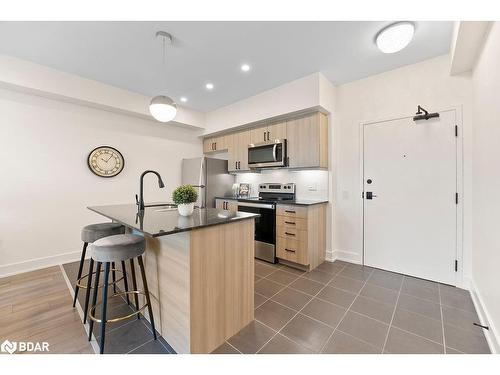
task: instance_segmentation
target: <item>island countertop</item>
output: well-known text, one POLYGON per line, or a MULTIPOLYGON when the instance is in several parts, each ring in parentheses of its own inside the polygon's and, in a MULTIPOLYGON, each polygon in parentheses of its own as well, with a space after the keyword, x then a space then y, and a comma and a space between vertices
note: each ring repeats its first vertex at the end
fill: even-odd
POLYGON ((121 223, 127 227, 141 232, 152 237, 158 237, 205 227, 258 217, 260 215, 243 212, 233 212, 211 208, 195 209, 192 215, 187 217, 179 215, 177 209, 168 204, 163 205, 159 204, 152 207, 146 207, 142 214, 138 213, 136 204, 121 204, 119 205, 91 206, 87 208, 114 221, 121 223))

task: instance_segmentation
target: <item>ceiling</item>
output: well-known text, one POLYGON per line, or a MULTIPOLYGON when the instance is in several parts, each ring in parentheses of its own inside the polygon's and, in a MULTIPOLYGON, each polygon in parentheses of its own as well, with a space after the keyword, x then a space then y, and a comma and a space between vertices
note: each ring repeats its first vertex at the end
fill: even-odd
POLYGON ((432 21, 416 22, 415 37, 408 47, 398 53, 387 55, 380 52, 374 44, 374 34, 391 22, 334 22, 0 22, 0 53, 14 56, 118 87, 150 96, 162 93, 171 96, 177 103, 182 95, 189 99, 183 106, 202 111, 210 111, 312 73, 320 71, 335 84, 348 82, 447 53, 450 47, 453 23, 432 21), (169 31, 174 37, 172 45, 167 47, 166 80, 162 77, 162 43, 154 37, 157 30, 169 31), (252 69, 246 74, 239 69, 242 63, 248 63, 252 69), (216 87, 211 91, 205 89, 206 82, 212 82, 216 87))

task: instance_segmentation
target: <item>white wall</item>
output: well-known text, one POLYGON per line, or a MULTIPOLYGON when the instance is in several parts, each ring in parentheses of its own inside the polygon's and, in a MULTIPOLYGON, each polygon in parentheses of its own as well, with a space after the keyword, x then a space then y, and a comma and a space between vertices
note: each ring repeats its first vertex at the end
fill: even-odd
POLYGON ((336 182, 334 201, 334 230, 335 236, 334 245, 335 255, 354 261, 361 262, 362 254, 361 212, 359 126, 361 122, 412 115, 419 104, 432 111, 441 110, 463 105, 464 145, 464 175, 465 181, 464 194, 464 274, 466 278, 470 277, 471 219, 471 119, 471 83, 470 74, 449 77, 449 56, 445 55, 343 85, 337 87, 334 116, 335 132, 333 152, 336 160, 334 169, 336 182))
POLYGON ((0 214, 0 275, 10 273, 77 258, 81 248, 80 231, 84 225, 106 220, 88 210, 85 206, 122 203, 134 203, 134 196, 138 191, 140 173, 147 168, 160 171, 167 188, 159 190, 154 176, 146 177, 145 196, 147 201, 171 201, 171 192, 181 181, 181 158, 199 156, 203 151, 197 132, 137 118, 7 90, 0 89, 0 157, 2 169, 0 188, 1 205, 0 214), (97 177, 88 170, 86 158, 89 152, 98 145, 110 145, 121 151, 125 159, 125 167, 122 173, 116 177, 108 179, 97 177))
POLYGON ((493 351, 500 352, 500 278, 499 274, 500 258, 499 226, 500 206, 500 198, 499 194, 500 182, 499 164, 500 156, 500 128, 499 124, 500 114, 499 96, 500 88, 500 22, 494 22, 481 54, 477 62, 472 75, 474 106, 473 149, 473 238, 472 269, 473 289, 477 294, 485 313, 486 323, 490 325, 490 330, 487 334, 493 351))

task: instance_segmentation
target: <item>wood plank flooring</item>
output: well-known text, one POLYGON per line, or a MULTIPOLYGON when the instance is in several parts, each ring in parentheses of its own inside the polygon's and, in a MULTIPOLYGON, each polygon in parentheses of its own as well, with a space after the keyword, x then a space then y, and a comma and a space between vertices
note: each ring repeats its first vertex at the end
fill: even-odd
POLYGON ((59 265, 39 270, 3 278, 0 279, 0 343, 7 339, 11 341, 49 342, 49 353, 86 353, 93 354, 94 352, 87 338, 77 310, 72 307, 72 299, 59 265))

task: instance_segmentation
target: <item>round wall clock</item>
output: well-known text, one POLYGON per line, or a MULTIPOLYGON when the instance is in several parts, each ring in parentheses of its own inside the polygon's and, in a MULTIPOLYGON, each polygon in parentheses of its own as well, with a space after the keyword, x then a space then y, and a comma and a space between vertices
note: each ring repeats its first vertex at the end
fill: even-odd
POLYGON ((108 146, 101 146, 96 148, 89 153, 88 160, 88 165, 91 171, 98 176, 103 177, 113 177, 119 174, 123 170, 124 166, 124 160, 123 156, 119 151, 112 147, 108 146))

